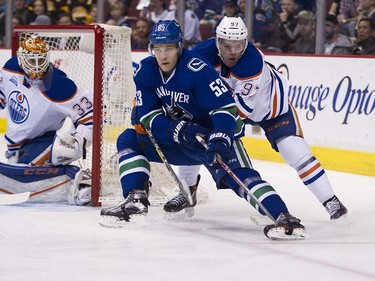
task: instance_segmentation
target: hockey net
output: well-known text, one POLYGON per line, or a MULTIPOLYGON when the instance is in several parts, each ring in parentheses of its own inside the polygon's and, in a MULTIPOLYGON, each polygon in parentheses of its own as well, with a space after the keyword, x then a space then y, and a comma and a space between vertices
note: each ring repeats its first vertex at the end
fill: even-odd
MULTIPOLYGON (((27 37, 33 35, 39 36, 49 45, 51 62, 66 73, 79 87, 92 90, 94 94, 94 130, 92 146, 88 150, 87 157, 78 164, 91 175, 92 193, 92 206, 122 201, 122 193, 118 172, 118 157, 116 151, 116 141, 118 136, 127 128, 131 126, 130 118, 135 88, 133 80, 133 71, 130 42, 131 29, 126 27, 120 27, 105 25, 75 26, 49 26, 19 26, 13 33, 12 51, 14 56, 21 41, 27 37)), ((164 203, 174 195, 176 186, 164 165, 151 163, 151 174, 152 188, 150 194, 150 200, 153 205, 159 205, 164 203)))

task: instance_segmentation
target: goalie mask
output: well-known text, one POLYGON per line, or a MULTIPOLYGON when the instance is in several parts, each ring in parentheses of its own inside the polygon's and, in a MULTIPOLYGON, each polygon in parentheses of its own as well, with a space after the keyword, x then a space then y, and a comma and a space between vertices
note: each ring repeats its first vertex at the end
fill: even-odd
POLYGON ((153 57, 155 54, 153 48, 155 44, 171 44, 175 43, 181 54, 183 43, 183 34, 181 30, 180 25, 174 20, 159 20, 154 26, 151 31, 150 36, 149 52, 153 57))
POLYGON ((42 39, 34 37, 30 37, 21 42, 21 43, 17 53, 18 62, 20 66, 29 77, 33 80, 39 80, 43 78, 48 69, 49 63, 49 50, 48 46, 42 39))

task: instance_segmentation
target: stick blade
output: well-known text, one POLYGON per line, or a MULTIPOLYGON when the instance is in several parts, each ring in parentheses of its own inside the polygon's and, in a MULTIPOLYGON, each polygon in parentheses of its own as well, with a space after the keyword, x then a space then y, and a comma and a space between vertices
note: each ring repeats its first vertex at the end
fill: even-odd
POLYGON ((25 202, 29 199, 30 195, 30 192, 22 192, 24 193, 8 194, 0 194, 0 205, 8 205, 17 204, 25 202))

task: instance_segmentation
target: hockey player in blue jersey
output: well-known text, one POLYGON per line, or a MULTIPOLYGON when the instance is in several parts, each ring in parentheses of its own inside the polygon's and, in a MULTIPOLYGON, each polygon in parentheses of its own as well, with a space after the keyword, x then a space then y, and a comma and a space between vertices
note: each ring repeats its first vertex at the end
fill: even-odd
POLYGON ((39 202, 54 202, 67 201, 72 204, 82 205, 90 202, 91 192, 89 187, 78 190, 83 174, 80 168, 69 164, 82 157, 85 145, 91 142, 93 113, 92 92, 78 88, 74 82, 67 77, 65 73, 52 65, 49 59, 50 51, 48 45, 34 34, 31 34, 22 40, 16 56, 8 60, 0 71, 0 109, 6 109, 7 125, 5 139, 7 146, 6 156, 8 163, 0 163, 0 178, 2 185, 0 192, 6 193, 31 192, 30 201, 39 202))
MULTIPOLYGON (((262 128, 273 149, 279 152, 285 161, 295 169, 305 186, 311 191, 327 210, 331 219, 337 219, 346 214, 347 210, 335 195, 324 169, 313 155, 308 145, 303 137, 302 130, 299 124, 297 114, 293 107, 289 102, 288 95, 289 81, 266 62, 263 53, 247 40, 248 33, 245 24, 241 18, 231 17, 225 17, 216 30, 216 39, 210 39, 196 46, 193 50, 207 60, 216 70, 232 91, 240 115, 246 124, 258 125, 262 128)), ((189 206, 179 193, 175 198, 166 203, 165 211, 179 211, 189 206)), ((179 177, 188 181, 194 179, 198 173, 199 166, 181 167, 179 177)))
MULTIPOLYGON (((251 191, 256 190, 256 196, 276 221, 276 224, 267 226, 264 230, 265 235, 272 239, 302 239, 305 235, 305 229, 298 219, 290 215, 285 204, 269 183, 265 182, 253 168, 240 139, 243 134, 244 126, 237 113, 234 101, 228 89, 214 69, 190 51, 182 47, 183 36, 180 27, 176 21, 165 20, 156 23, 150 35, 149 51, 151 56, 141 61, 135 73, 137 116, 145 129, 151 131, 169 163, 176 165, 205 165, 219 188, 230 188, 239 196, 252 203, 249 196, 215 161, 218 154, 251 191), (196 135, 204 136, 208 146, 206 150, 196 139, 196 135)), ((150 161, 162 162, 147 134, 138 133, 134 128, 128 128, 117 139, 117 147, 119 154, 119 171, 124 201, 115 206, 101 209, 101 225, 112 227, 120 227, 148 213, 148 196, 150 161)))

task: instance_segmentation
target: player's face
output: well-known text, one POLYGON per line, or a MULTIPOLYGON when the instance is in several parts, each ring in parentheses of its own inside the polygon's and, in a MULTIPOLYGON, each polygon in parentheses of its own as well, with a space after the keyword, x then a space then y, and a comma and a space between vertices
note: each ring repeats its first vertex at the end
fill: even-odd
POLYGON ((220 39, 219 44, 219 52, 224 63, 229 67, 233 67, 237 62, 240 58, 246 46, 246 41, 244 40, 232 40, 220 39))
POLYGON ((176 66, 179 53, 179 48, 175 45, 177 44, 155 44, 153 47, 153 52, 159 66, 164 73, 168 73, 172 72, 175 67, 176 66))

